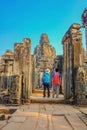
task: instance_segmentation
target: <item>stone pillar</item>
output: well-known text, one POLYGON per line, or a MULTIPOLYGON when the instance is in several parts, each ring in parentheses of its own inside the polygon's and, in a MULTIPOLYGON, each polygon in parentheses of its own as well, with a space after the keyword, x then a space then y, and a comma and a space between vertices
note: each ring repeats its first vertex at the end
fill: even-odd
POLYGON ((32 91, 32 82, 31 84, 32 80, 32 66, 31 51, 31 40, 28 38, 24 38, 24 39, 23 43, 16 43, 14 49, 14 74, 18 75, 19 77, 19 92, 20 98, 24 100, 29 99, 30 96, 32 91))
POLYGON ((69 52, 70 52, 69 57, 69 65, 70 63, 69 70, 69 79, 70 91, 70 95, 72 95, 73 91, 72 93, 73 83, 73 62, 72 64, 73 56, 73 50, 72 52, 73 49, 71 41, 70 40, 70 44, 69 47, 70 45, 69 52))
POLYGON ((15 74, 18 75, 16 74, 20 75, 22 71, 22 53, 23 47, 23 43, 15 43, 14 48, 14 74, 15 74))
POLYGON ((18 89, 17 95, 19 102, 21 102, 22 94, 22 68, 23 70, 22 63, 23 65, 22 61, 22 57, 23 47, 23 43, 15 43, 14 48, 14 75, 17 75, 19 79, 19 81, 18 86, 19 84, 18 89))
POLYGON ((23 72, 26 79, 26 89, 27 99, 29 99, 31 92, 32 88, 31 83, 32 82, 31 79, 32 75, 31 74, 32 69, 31 66, 32 68, 31 64, 32 60, 31 62, 31 40, 29 38, 25 38, 24 40, 24 44, 23 55, 23 72))
POLYGON ((68 99, 73 96, 75 96, 75 73, 76 67, 77 69, 80 65, 81 66, 82 61, 81 63, 80 61, 82 60, 82 54, 81 56, 82 50, 82 35, 80 29, 79 31, 80 25, 78 24, 73 24, 69 29, 63 38, 63 42, 64 54, 64 61, 63 66, 64 64, 63 71, 63 77, 65 92, 65 98, 68 99))
POLYGON ((36 68, 35 55, 32 55, 31 62, 33 63, 31 65, 32 69, 31 73, 32 77, 31 81, 32 85, 32 89, 31 94, 33 92, 37 85, 35 79, 36 79, 35 76, 36 72, 35 74, 36 70, 36 68))
POLYGON ((67 72, 66 74, 67 67, 67 63, 66 65, 67 61, 66 63, 67 59, 67 55, 66 52, 67 48, 66 47, 66 43, 65 43, 63 48, 64 50, 64 55, 63 53, 64 58, 63 67, 63 79, 62 77, 63 81, 63 85, 65 98, 67 97, 67 72))

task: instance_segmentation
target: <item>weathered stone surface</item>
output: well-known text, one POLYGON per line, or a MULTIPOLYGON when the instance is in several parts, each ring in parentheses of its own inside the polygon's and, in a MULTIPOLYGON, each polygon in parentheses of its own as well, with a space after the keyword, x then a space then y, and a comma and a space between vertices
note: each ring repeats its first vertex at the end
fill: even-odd
POLYGON ((5 120, 5 114, 0 114, 0 121, 3 120, 5 120))
POLYGON ((0 108, 0 115, 1 113, 8 114, 10 113, 10 110, 5 108, 0 108))
POLYGON ((19 83, 20 81, 19 86, 19 98, 22 98, 23 100, 25 99, 29 99, 29 97, 32 92, 32 63, 31 48, 31 40, 28 38, 24 38, 24 43, 19 44, 17 43, 15 44, 14 51, 15 49, 14 56, 14 74, 20 75, 19 76, 19 83))
POLYGON ((41 35, 40 44, 35 48, 34 53, 34 54, 36 58, 36 73, 37 77, 36 82, 37 82, 39 83, 35 83, 39 85, 40 88, 41 86, 41 79, 44 69, 47 68, 52 69, 54 65, 54 59, 56 55, 56 53, 55 48, 50 45, 50 42, 48 38, 47 34, 43 34, 41 35))
POLYGON ((65 97, 67 98, 71 98, 69 97, 73 96, 75 89, 74 90, 75 84, 74 85, 75 76, 74 78, 75 74, 75 69, 79 67, 80 66, 82 66, 83 62, 83 55, 82 50, 83 52, 82 43, 82 35, 80 29, 79 31, 80 25, 78 24, 73 24, 69 29, 63 38, 63 48, 64 52, 63 57, 64 55, 63 72, 63 83, 65 90, 65 97))
POLYGON ((2 121, 0 121, 0 129, 2 129, 5 125, 6 127, 7 122, 6 124, 6 120, 2 121))
POLYGON ((76 85, 75 89, 77 100, 77 104, 80 105, 86 105, 87 103, 87 67, 79 67, 76 74, 75 87, 76 85))
POLYGON ((26 117, 22 116, 24 117, 20 116, 22 117, 14 117, 14 116, 10 118, 8 122, 12 122, 19 123, 24 123, 24 122, 26 119, 26 117))
POLYGON ((63 104, 31 104, 28 106, 21 105, 18 109, 6 123, 0 121, 0 128, 3 130, 13 130, 18 129, 25 130, 23 129, 27 130, 31 129, 32 130, 57 130, 59 128, 61 130, 83 130, 81 129, 86 130, 87 128, 87 122, 86 117, 82 112, 80 108, 78 109, 72 106, 63 104), (4 123, 6 124, 3 124, 4 123))
POLYGON ((57 55, 54 60, 54 68, 58 68, 61 73, 63 70, 62 71, 63 67, 63 56, 61 55, 57 55))
POLYGON ((82 35, 80 30, 78 29, 80 29, 80 25, 78 24, 73 24, 69 29, 63 38, 63 48, 64 52, 63 73, 63 84, 65 91, 65 98, 69 99, 70 98, 72 97, 77 100, 75 101, 79 104, 86 104, 87 100, 86 102, 87 94, 87 81, 86 83, 87 73, 86 75, 87 68, 84 63, 85 62, 87 61, 84 60, 86 56, 86 54, 82 46, 82 35))
MULTIPOLYGON (((3 95, 2 97, 2 101, 4 101, 4 103, 8 102, 8 99, 10 103, 19 103, 23 100, 24 102, 24 100, 28 100, 32 92, 32 87, 34 87, 34 83, 32 78, 34 77, 34 68, 35 64, 34 60, 34 56, 31 55, 31 40, 28 38, 24 38, 24 39, 23 43, 15 43, 14 48, 14 54, 12 51, 8 50, 6 52, 1 58, 0 56, 0 90, 4 89, 4 88, 8 90, 8 94, 7 95, 3 95), (6 96, 9 95, 9 97, 6 96)), ((1 99, 1 95, 0 97, 1 99)))
POLYGON ((1 80, 0 84, 1 83, 0 85, 3 87, 1 87, 0 98, 2 103, 9 103, 7 102, 13 103, 17 103, 19 96, 18 98, 19 88, 19 76, 17 75, 13 75, 9 76, 0 76, 0 82, 1 80))
POLYGON ((46 34, 42 34, 41 36, 40 43, 35 49, 34 53, 36 56, 36 66, 42 68, 42 69, 47 67, 52 68, 53 67, 54 59, 56 55, 55 48, 51 46, 47 35, 46 34))
POLYGON ((5 75, 3 74, 7 75, 11 75, 13 72, 13 64, 14 58, 14 54, 11 50, 7 50, 5 54, 1 57, 0 58, 0 76, 5 75))

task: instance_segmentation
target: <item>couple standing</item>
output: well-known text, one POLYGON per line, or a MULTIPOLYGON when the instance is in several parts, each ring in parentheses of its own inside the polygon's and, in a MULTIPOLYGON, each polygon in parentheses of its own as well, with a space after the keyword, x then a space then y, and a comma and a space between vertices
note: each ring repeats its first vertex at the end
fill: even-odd
MULTIPOLYGON (((52 87, 53 91, 52 95, 53 99, 56 94, 56 99, 58 97, 59 93, 60 82, 61 78, 60 80, 60 75, 58 71, 58 69, 56 69, 54 73, 52 75, 52 85, 53 89, 52 87)), ((43 86, 44 86, 43 97, 46 97, 46 88, 48 92, 48 94, 47 92, 49 98, 50 96, 50 84, 51 80, 50 71, 49 69, 46 69, 44 73, 42 78, 43 86)))

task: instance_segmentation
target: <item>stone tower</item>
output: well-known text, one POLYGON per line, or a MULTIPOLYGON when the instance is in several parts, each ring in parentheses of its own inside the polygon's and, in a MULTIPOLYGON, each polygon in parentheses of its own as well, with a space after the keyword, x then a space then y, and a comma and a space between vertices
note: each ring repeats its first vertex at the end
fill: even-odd
POLYGON ((43 72, 45 68, 49 68, 51 70, 53 68, 54 64, 54 59, 56 55, 56 52, 54 47, 50 45, 50 43, 47 33, 46 35, 45 33, 41 35, 39 46, 38 44, 34 51, 34 54, 36 58, 36 88, 39 84, 40 87, 41 83, 41 79, 43 72))
POLYGON ((43 68, 41 69, 47 68, 47 67, 51 69, 52 68, 54 63, 54 59, 56 55, 56 53, 55 48, 50 45, 50 42, 48 38, 47 34, 42 34, 40 39, 40 43, 35 49, 34 53, 36 56, 36 67, 43 68))

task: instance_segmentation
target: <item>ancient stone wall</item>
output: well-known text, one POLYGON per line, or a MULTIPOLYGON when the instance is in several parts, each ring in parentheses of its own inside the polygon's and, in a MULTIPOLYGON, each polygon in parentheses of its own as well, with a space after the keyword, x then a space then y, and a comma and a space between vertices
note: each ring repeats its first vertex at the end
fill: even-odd
POLYGON ((0 58, 0 75, 12 75, 13 73, 13 68, 14 58, 14 54, 11 50, 7 50, 5 54, 0 58))
POLYGON ((62 73, 63 65, 63 56, 61 55, 57 55, 54 60, 54 68, 58 68, 60 70, 58 71, 62 73))
POLYGON ((20 103, 19 88, 20 80, 18 75, 13 75, 9 76, 0 76, 0 86, 1 84, 0 92, 4 93, 1 95, 0 95, 2 102, 2 103, 7 100, 8 103, 20 103))
POLYGON ((20 82, 19 86, 20 90, 19 94, 20 92, 20 97, 23 99, 29 99, 30 96, 32 92, 32 63, 31 48, 31 40, 29 38, 25 38, 24 41, 24 43, 16 43, 14 49, 14 74, 19 75, 20 77, 20 82))
POLYGON ((0 89, 7 89, 8 91, 9 96, 10 94, 9 102, 15 103, 13 102, 15 101, 16 103, 20 103, 25 100, 26 101, 30 100, 29 99, 35 84, 34 83, 34 72, 35 62, 34 58, 35 59, 33 55, 31 55, 31 40, 28 38, 24 38, 24 39, 23 43, 15 43, 14 48, 14 54, 10 51, 9 50, 7 51, 6 52, 0 59, 0 89))
POLYGON ((75 78, 75 70, 80 66, 82 66, 83 62, 83 55, 82 40, 82 35, 80 30, 78 29, 80 29, 80 25, 78 24, 73 24, 66 33, 64 37, 63 38, 63 48, 64 52, 63 57, 64 55, 63 68, 63 84, 65 91, 64 89, 65 93, 64 91, 65 95, 66 100, 67 99, 71 97, 75 94, 75 82, 74 84, 75 78))
POLYGON ((75 85, 76 86, 75 89, 76 103, 79 105, 87 104, 87 66, 82 66, 84 67, 79 67, 76 72, 76 76, 75 85))

